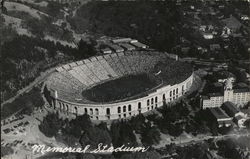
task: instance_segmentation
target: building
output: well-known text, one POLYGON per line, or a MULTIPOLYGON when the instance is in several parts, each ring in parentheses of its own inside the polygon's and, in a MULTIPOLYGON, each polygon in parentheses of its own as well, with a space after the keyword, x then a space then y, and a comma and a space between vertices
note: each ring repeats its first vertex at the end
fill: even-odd
MULTIPOLYGON (((224 83, 229 79, 233 82, 235 82, 236 78, 235 80, 235 77, 228 75, 229 76, 222 78, 224 77, 220 77, 218 80, 218 82, 223 83, 224 83)), ((220 66, 220 68, 221 68, 221 67, 220 66)))
POLYGON ((239 20, 238 20, 233 16, 231 15, 230 17, 222 20, 222 21, 226 26, 227 27, 233 32, 236 32, 242 25, 239 20))
POLYGON ((135 47, 127 43, 122 43, 118 45, 120 45, 120 46, 129 51, 135 50, 135 47))
POLYGON ((112 50, 108 48, 104 48, 106 49, 101 49, 101 52, 104 54, 108 54, 112 53, 112 50))
POLYGON ((114 43, 128 43, 133 39, 129 38, 118 38, 120 39, 115 39, 111 41, 114 43))
POLYGON ((243 15, 242 14, 241 19, 245 21, 245 20, 249 20, 250 19, 247 15, 243 15))
POLYGON ((245 75, 246 73, 246 77, 249 82, 250 80, 250 74, 246 72, 245 75))
POLYGON ((209 110, 211 114, 212 120, 216 121, 218 125, 218 127, 226 126, 227 127, 232 125, 232 117, 229 117, 221 108, 217 107, 215 108, 210 108, 209 110))
POLYGON ((210 50, 213 51, 220 50, 221 48, 219 44, 210 44, 210 50))
POLYGON ((228 116, 232 117, 234 122, 240 127, 245 127, 244 124, 244 123, 246 120, 246 115, 242 112, 240 110, 236 105, 230 102, 225 102, 221 107, 228 115, 228 116))
MULTIPOLYGON (((193 80, 193 74, 183 82, 173 85, 167 85, 161 88, 159 88, 154 91, 150 92, 146 95, 142 97, 125 101, 120 101, 112 103, 102 103, 104 104, 98 103, 78 103, 77 100, 74 102, 69 101, 60 95, 57 90, 51 91, 51 95, 53 100, 51 107, 64 113, 69 113, 77 115, 85 114, 85 113, 89 114, 92 120, 105 120, 103 121, 110 120, 121 119, 130 117, 153 110, 161 106, 165 103, 173 102, 177 100, 185 94, 190 88, 192 84, 193 80)), ((80 97, 78 101, 80 102, 80 97)))
POLYGON ((218 92, 216 93, 209 93, 208 95, 204 96, 202 96, 202 105, 203 103, 202 107, 203 109, 215 107, 220 107, 223 103, 224 99, 223 98, 223 94, 222 94, 218 92))
POLYGON ((246 127, 244 124, 246 120, 247 119, 242 116, 236 116, 233 120, 240 128, 245 127, 246 127))
POLYGON ((206 39, 213 39, 214 37, 212 33, 203 33, 203 38, 206 39))
POLYGON ((186 53, 188 53, 190 49, 190 47, 181 47, 181 52, 186 53))
POLYGON ((107 44, 111 49, 117 53, 122 52, 125 50, 121 47, 117 45, 111 44, 107 44))
POLYGON ((193 74, 192 70, 188 70, 188 72, 183 75, 183 79, 178 82, 161 84, 153 88, 143 92, 137 95, 108 102, 92 102, 86 99, 82 94, 83 90, 86 90, 101 83, 117 79, 126 75, 138 73, 152 73, 153 66, 165 58, 169 59, 168 56, 158 52, 146 52, 125 53, 115 53, 96 56, 86 59, 61 66, 56 68, 55 72, 50 75, 45 82, 46 88, 48 88, 48 96, 45 97, 50 104, 49 108, 54 111, 68 115, 76 115, 88 114, 92 120, 97 120, 104 121, 128 118, 133 116, 153 110, 169 102, 174 102, 184 95, 191 88, 193 81, 193 74), (134 69, 126 66, 134 66, 134 69), (155 59, 154 63, 151 62, 155 59))
POLYGON ((221 37, 222 36, 224 38, 228 38, 231 33, 231 29, 226 26, 222 29, 221 37))
POLYGON ((129 42, 132 43, 138 42, 138 40, 134 39, 133 39, 129 42))
POLYGON ((179 61, 179 58, 177 54, 172 54, 165 52, 165 53, 168 57, 177 61, 178 59, 179 61))
POLYGON ((239 88, 233 89, 232 80, 230 77, 229 79, 227 79, 224 85, 224 89, 223 93, 218 92, 212 93, 210 93, 204 96, 201 96, 201 102, 200 100, 201 108, 204 109, 214 107, 220 107, 223 103, 228 101, 233 103, 237 105, 238 106, 242 106, 246 104, 250 101, 250 89, 249 87, 239 88))
POLYGON ((240 116, 244 116, 244 113, 241 112, 239 108, 235 106, 236 105, 231 102, 228 102, 228 101, 224 103, 223 104, 221 107, 228 115, 228 116, 233 117, 240 116))
POLYGON ((201 25, 199 29, 201 31, 205 32, 206 30, 206 25, 201 25))
POLYGON ((147 45, 141 43, 137 41, 138 42, 131 42, 132 45, 138 48, 143 48, 143 49, 147 48, 147 45))

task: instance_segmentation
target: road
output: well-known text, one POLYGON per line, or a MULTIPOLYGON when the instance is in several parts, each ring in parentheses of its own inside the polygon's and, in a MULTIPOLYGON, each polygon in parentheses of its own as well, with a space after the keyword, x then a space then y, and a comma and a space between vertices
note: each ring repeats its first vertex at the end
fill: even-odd
MULTIPOLYGON (((200 138, 198 137, 190 139, 184 140, 179 139, 178 141, 177 139, 175 140, 170 142, 169 144, 175 144, 177 146, 185 146, 193 144, 196 144, 204 141, 210 139, 214 139, 219 140, 228 138, 237 137, 235 138, 242 136, 246 136, 250 137, 250 132, 246 132, 244 133, 235 134, 231 134, 216 136, 207 136, 200 138)), ((159 150, 164 150, 165 148, 165 144, 164 146, 157 148, 159 150)))
POLYGON ((2 103, 1 104, 1 110, 4 104, 12 102, 21 95, 26 92, 30 91, 32 88, 38 84, 39 84, 45 80, 49 75, 55 71, 55 68, 52 68, 44 72, 41 72, 41 75, 36 78, 36 79, 27 86, 17 92, 17 94, 13 97, 11 97, 11 98, 7 100, 2 103))

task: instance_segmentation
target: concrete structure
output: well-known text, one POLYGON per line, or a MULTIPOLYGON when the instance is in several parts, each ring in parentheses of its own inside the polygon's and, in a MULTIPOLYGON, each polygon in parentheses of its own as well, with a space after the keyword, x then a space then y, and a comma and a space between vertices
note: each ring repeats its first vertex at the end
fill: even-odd
POLYGON ((218 92, 214 93, 211 93, 205 96, 202 96, 201 99, 201 108, 204 109, 214 107, 220 107, 223 103, 228 101, 233 103, 237 105, 238 106, 242 106, 246 104, 250 101, 250 91, 249 87, 245 88, 233 89, 232 81, 230 77, 225 83, 224 90, 224 92, 222 93, 218 92))
POLYGON ((54 92, 54 97, 55 101, 54 108, 64 111, 68 111, 69 113, 73 113, 78 115, 86 113, 90 115, 91 119, 98 120, 111 120, 125 118, 129 117, 152 110, 158 107, 163 105, 163 103, 167 103, 175 100, 182 96, 186 91, 188 91, 192 83, 193 75, 181 83, 172 86, 170 85, 160 88, 151 93, 148 94, 144 97, 139 98, 127 101, 108 104, 88 104, 72 103, 58 97, 57 91, 54 92), (183 90, 173 95, 172 92, 177 92, 177 90, 182 90, 180 89, 184 88, 183 90))
POLYGON ((86 100, 82 97, 82 91, 101 83, 131 74, 135 74, 147 71, 160 61, 168 57, 162 53, 151 53, 143 52, 141 53, 137 52, 134 54, 125 54, 121 53, 117 54, 108 54, 104 56, 99 56, 84 60, 75 62, 77 66, 67 64, 61 67, 57 68, 57 72, 50 76, 45 85, 50 89, 51 103, 51 107, 56 110, 58 110, 63 113, 72 113, 76 115, 89 114, 92 120, 111 120, 125 118, 150 111, 166 103, 174 101, 184 95, 190 88, 193 82, 193 74, 191 69, 190 74, 186 74, 183 81, 173 84, 161 84, 149 90, 138 95, 116 101, 103 103, 94 102, 86 100))

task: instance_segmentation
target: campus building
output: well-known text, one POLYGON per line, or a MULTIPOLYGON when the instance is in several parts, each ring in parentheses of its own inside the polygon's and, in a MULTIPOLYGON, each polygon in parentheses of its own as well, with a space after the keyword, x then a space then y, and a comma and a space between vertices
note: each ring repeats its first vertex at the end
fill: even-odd
POLYGON ((225 102, 221 107, 229 117, 232 117, 234 122, 240 127, 245 127, 244 124, 245 120, 246 122, 246 118, 247 116, 242 112, 240 110, 236 105, 230 102, 225 102))
POLYGON ((216 107, 214 108, 210 108, 209 110, 211 114, 212 120, 217 122, 218 126, 218 127, 227 126, 225 127, 231 126, 233 122, 232 121, 233 118, 228 116, 220 107, 216 107))
POLYGON ((220 107, 223 103, 228 101, 233 103, 237 105, 238 106, 242 106, 246 104, 250 101, 250 91, 249 87, 248 87, 233 89, 233 83, 231 78, 230 78, 226 80, 224 86, 224 90, 221 94, 221 92, 210 93, 206 95, 201 97, 201 102, 200 100, 201 108, 203 109, 215 107, 220 107))

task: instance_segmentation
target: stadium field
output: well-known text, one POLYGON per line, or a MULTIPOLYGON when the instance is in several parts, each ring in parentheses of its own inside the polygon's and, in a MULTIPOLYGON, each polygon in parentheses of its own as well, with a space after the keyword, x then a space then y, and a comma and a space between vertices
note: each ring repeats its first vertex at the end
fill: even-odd
POLYGON ((88 90, 83 91, 82 95, 87 99, 91 101, 98 102, 110 102, 122 99, 136 95, 146 91, 159 85, 159 82, 151 76, 150 78, 145 72, 145 74, 133 75, 126 76, 98 85, 88 90))

